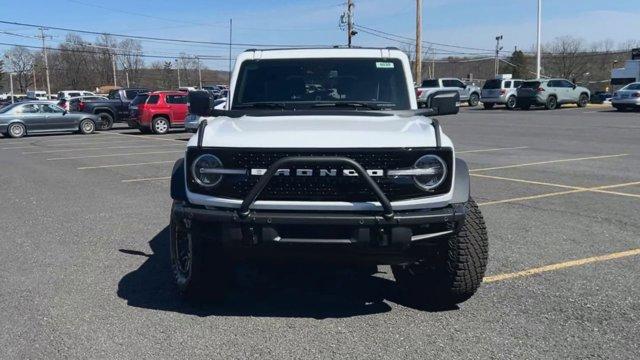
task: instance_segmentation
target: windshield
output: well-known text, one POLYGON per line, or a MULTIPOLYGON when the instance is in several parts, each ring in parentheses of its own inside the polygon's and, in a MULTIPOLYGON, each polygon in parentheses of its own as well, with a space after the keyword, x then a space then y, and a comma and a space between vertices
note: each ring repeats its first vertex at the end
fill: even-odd
POLYGON ((540 82, 536 81, 526 81, 520 86, 523 88, 527 88, 536 89, 540 86, 540 82))
POLYGON ((484 89, 500 89, 501 87, 501 80, 493 79, 491 80, 487 80, 484 85, 483 88, 484 89))
POLYGON ((0 107, 0 114, 6 113, 13 109, 19 105, 18 103, 13 103, 15 104, 10 104, 6 106, 2 107, 0 107))
POLYGON ((630 84, 621 89, 622 90, 640 90, 640 83, 634 83, 630 84))
POLYGON ((138 94, 131 103, 132 106, 140 104, 145 103, 149 96, 148 94, 138 94))
POLYGON ((234 109, 253 107, 300 108, 344 106, 349 107, 375 107, 399 109, 410 109, 409 94, 402 63, 399 59, 354 58, 324 59, 306 59, 251 60, 243 62, 239 72, 233 104, 234 109))

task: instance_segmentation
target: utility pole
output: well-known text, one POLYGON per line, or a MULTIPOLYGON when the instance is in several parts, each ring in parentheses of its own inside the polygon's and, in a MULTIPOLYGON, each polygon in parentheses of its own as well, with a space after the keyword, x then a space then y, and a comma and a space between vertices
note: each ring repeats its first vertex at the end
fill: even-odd
POLYGON ((128 68, 125 67, 125 72, 126 82, 127 88, 130 88, 129 75, 128 68))
POLYGON ((353 0, 348 0, 347 3, 347 8, 346 17, 347 25, 348 45, 349 49, 352 45, 352 37, 358 33, 353 29, 353 9, 355 5, 354 6, 353 0))
POLYGON ((419 85, 422 81, 422 26, 422 0, 416 0, 416 41, 415 54, 416 52, 415 61, 415 71, 416 81, 419 85))
POLYGON ((432 48, 432 71, 431 78, 435 78, 435 61, 436 53, 434 48, 432 48))
POLYGON ((14 103, 14 95, 13 78, 13 73, 11 72, 9 73, 10 83, 10 87, 11 99, 11 103, 14 103))
POLYGON ((198 72, 199 82, 199 89, 202 89, 202 80, 201 65, 199 56, 196 56, 198 72))
POLYGON ((111 53, 112 61, 112 67, 113 75, 114 87, 117 87, 117 76, 116 74, 117 70, 116 61, 116 57, 115 53, 111 53))
POLYGON ((496 41, 495 60, 494 68, 495 68, 494 74, 497 76, 499 72, 499 55, 500 51, 504 48, 500 45, 500 42, 503 38, 502 34, 495 37, 496 41))
POLYGON ((41 33, 40 37, 42 40, 43 54, 44 58, 46 75, 47 89, 47 98, 50 98, 51 91, 49 70, 48 59, 45 40, 45 36, 44 31, 45 33, 46 28, 40 27, 39 29, 41 33))
POLYGON ((33 67, 33 73, 32 71, 33 77, 33 81, 34 91, 37 91, 36 76, 36 74, 35 63, 33 67))
POLYGON ((178 89, 181 87, 180 68, 179 59, 175 59, 177 71, 178 89))
POLYGON ((536 53, 537 58, 536 67, 536 77, 538 80, 541 76, 541 27, 542 5, 542 1, 538 0, 537 15, 537 55, 536 53))
POLYGON ((232 62, 232 19, 229 19, 229 62, 228 77, 228 81, 229 89, 231 86, 231 82, 232 62))

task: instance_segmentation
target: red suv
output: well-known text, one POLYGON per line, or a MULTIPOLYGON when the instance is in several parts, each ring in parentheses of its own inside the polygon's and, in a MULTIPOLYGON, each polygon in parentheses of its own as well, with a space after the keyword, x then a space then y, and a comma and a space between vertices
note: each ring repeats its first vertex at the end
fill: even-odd
POLYGON ((130 126, 139 128, 142 133, 149 133, 164 134, 168 132, 170 128, 184 127, 184 122, 188 112, 187 103, 187 93, 179 91, 156 91, 137 95, 130 105, 131 121, 130 126))

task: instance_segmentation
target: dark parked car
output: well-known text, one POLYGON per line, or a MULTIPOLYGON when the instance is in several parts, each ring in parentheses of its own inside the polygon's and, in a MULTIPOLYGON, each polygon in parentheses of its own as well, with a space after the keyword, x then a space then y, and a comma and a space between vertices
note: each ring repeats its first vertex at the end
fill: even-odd
POLYGON ((146 93, 150 90, 138 88, 134 89, 129 89, 111 90, 108 95, 108 100, 98 100, 85 103, 85 105, 81 111, 88 113, 94 114, 99 116, 102 122, 101 130, 110 130, 115 122, 128 122, 132 119, 130 117, 129 106, 132 100, 140 93, 146 93))
POLYGON ((75 132, 85 134, 93 133, 98 126, 101 125, 99 118, 94 115, 82 113, 70 113, 56 105, 45 101, 32 101, 12 104, 0 109, 0 133, 10 137, 17 138, 30 134, 48 132, 75 132))
POLYGON ((608 100, 610 101, 613 96, 612 94, 607 92, 601 91, 596 91, 596 92, 592 94, 590 99, 590 103, 597 104, 602 104, 606 101, 608 100))

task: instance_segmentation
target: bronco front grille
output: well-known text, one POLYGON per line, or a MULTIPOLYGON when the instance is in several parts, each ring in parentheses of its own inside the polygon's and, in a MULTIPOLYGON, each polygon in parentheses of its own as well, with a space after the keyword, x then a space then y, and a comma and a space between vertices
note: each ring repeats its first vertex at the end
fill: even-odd
MULTIPOLYGON (((451 186, 452 154, 450 149, 430 149, 426 148, 408 149, 305 149, 301 150, 279 149, 248 149, 206 148, 200 149, 190 148, 187 153, 187 167, 199 155, 203 153, 215 154, 222 162, 225 168, 244 169, 266 169, 278 159, 295 156, 335 156, 352 158, 368 170, 385 170, 411 167, 419 157, 425 154, 437 154, 447 163, 448 172, 447 178, 440 187, 431 192, 422 191, 415 186, 411 177, 372 177, 388 198, 393 201, 436 195, 448 192, 451 186)), ((274 176, 257 200, 322 201, 346 201, 351 202, 376 201, 376 197, 362 182, 358 177, 346 176, 325 177, 315 176, 274 176)), ((259 176, 243 175, 225 175, 220 185, 212 189, 202 189, 192 179, 189 167, 187 173, 189 191, 227 198, 243 199, 259 179, 259 176)), ((313 169, 316 174, 322 169, 331 168, 341 175, 345 167, 337 164, 333 166, 309 164, 290 168, 293 174, 297 168, 313 169)))

